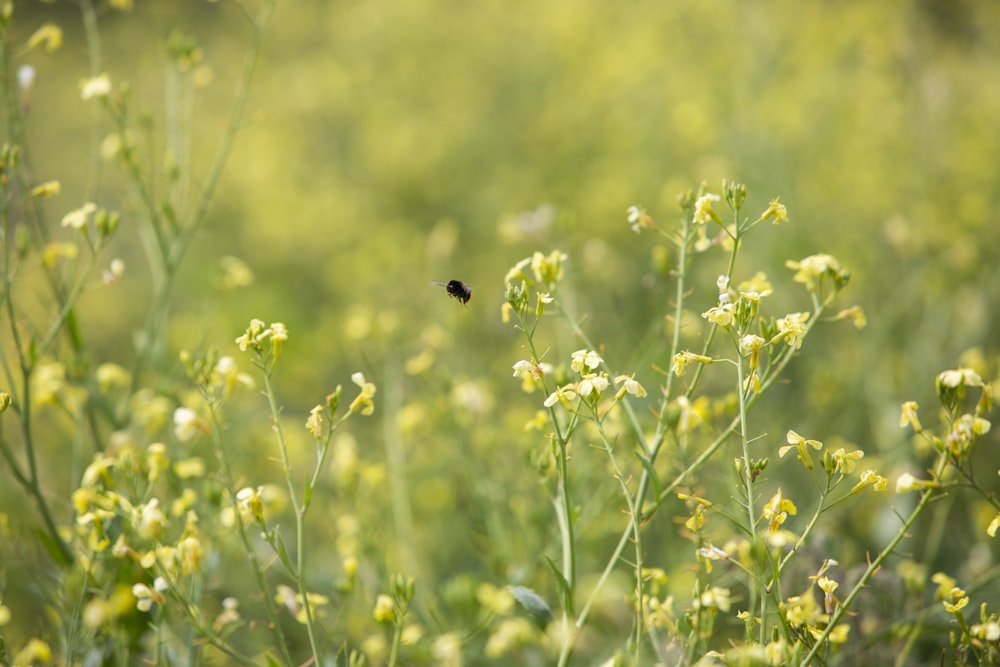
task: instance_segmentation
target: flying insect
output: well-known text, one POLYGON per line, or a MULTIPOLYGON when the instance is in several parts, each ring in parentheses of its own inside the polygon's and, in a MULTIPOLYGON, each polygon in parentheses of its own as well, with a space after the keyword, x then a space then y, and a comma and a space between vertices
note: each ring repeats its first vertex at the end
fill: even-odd
POLYGON ((448 295, 458 300, 464 305, 472 298, 472 288, 458 280, 451 280, 446 283, 439 281, 432 281, 432 284, 445 287, 448 295))

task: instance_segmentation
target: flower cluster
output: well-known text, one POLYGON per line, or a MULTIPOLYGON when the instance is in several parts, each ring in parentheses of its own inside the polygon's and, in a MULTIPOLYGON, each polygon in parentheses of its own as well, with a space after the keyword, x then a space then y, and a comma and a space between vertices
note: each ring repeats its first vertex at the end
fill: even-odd
MULTIPOLYGON (((547 396, 543 403, 545 407, 551 407, 560 402, 567 410, 575 410, 573 402, 579 399, 595 404, 599 401, 612 382, 608 374, 600 369, 604 361, 597 351, 582 349, 571 353, 570 369, 577 374, 577 379, 558 387, 547 396)), ((528 384, 533 385, 542 382, 547 374, 553 372, 550 364, 542 364, 532 359, 519 361, 514 364, 514 376, 524 378, 528 384)), ((627 393, 639 398, 646 396, 646 389, 631 375, 617 375, 613 381, 620 388, 615 395, 616 402, 622 400, 627 393)))

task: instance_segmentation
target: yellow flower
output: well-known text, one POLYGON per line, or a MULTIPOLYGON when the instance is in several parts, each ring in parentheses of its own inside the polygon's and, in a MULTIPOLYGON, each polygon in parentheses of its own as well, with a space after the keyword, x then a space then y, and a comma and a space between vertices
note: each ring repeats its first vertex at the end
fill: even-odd
POLYGON ((685 527, 692 532, 699 532, 704 526, 705 521, 704 510, 704 506, 700 504, 695 504, 693 514, 685 522, 685 527))
POLYGON ((960 369, 944 371, 937 376, 937 384, 951 388, 956 388, 961 385, 975 387, 983 386, 983 382, 980 376, 974 370, 967 368, 960 368, 960 369))
POLYGON ((801 312, 797 313, 789 313, 783 318, 777 320, 778 333, 769 341, 773 343, 784 340, 789 346, 793 346, 797 349, 801 348, 802 340, 807 331, 806 324, 810 314, 809 312, 801 312))
POLYGON ((949 599, 943 600, 942 603, 944 607, 949 613, 956 614, 960 612, 968 603, 969 599, 964 590, 958 587, 953 587, 949 593, 949 599))
POLYGON ((987 642, 997 642, 1000 638, 1000 623, 994 620, 987 621, 989 622, 975 624, 970 627, 970 634, 974 637, 987 642))
POLYGON ((632 232, 639 233, 644 229, 654 229, 655 225, 654 221, 645 210, 637 206, 633 205, 627 209, 628 216, 627 220, 631 226, 632 232))
POLYGON ((947 598, 952 590, 956 587, 956 580, 947 575, 942 572, 936 572, 931 578, 932 582, 938 585, 934 598, 936 600, 943 600, 947 598))
POLYGON ((580 395, 587 398, 596 399, 600 398, 610 384, 606 374, 584 374, 576 389, 580 395))
POLYGON ((899 426, 902 428, 909 424, 911 425, 916 433, 922 432, 922 428, 917 414, 918 404, 914 401, 908 401, 902 404, 901 414, 899 422, 899 426))
POLYGON ((236 498, 241 520, 245 523, 249 523, 252 519, 258 522, 263 522, 263 510, 264 504, 260 494, 262 488, 255 489, 250 487, 245 487, 238 492, 236 498))
POLYGON ((180 407, 175 410, 173 415, 174 427, 174 433, 178 440, 185 442, 190 440, 200 433, 208 430, 207 425, 200 419, 195 411, 186 407, 180 407))
POLYGON ((273 351, 275 356, 279 356, 282 350, 283 343, 288 340, 288 331, 284 324, 280 322, 271 323, 270 330, 271 333, 270 338, 273 351))
POLYGON ((368 416, 374 412, 374 403, 372 399, 376 392, 376 387, 374 383, 366 381, 362 372, 355 372, 351 377, 353 382, 361 388, 361 392, 350 405, 350 412, 356 412, 361 409, 362 414, 368 416))
POLYGON ((779 449, 779 457, 783 457, 789 450, 796 449, 798 453, 798 457, 803 463, 807 469, 813 469, 814 464, 808 450, 810 446, 817 451, 821 449, 823 445, 820 441, 806 439, 792 430, 789 430, 786 435, 786 440, 789 444, 779 449))
POLYGON ((106 363, 99 365, 95 372, 95 378, 102 393, 108 394, 114 387, 123 388, 128 387, 131 377, 128 371, 120 365, 112 363, 106 363))
POLYGON ((187 479, 198 478, 204 476, 206 469, 203 459, 199 457, 194 457, 177 461, 174 465, 174 472, 180 479, 187 479))
POLYGON ((840 311, 834 317, 835 320, 851 319, 856 329, 863 329, 867 324, 867 319, 863 310, 860 306, 856 305, 840 311))
POLYGON ((307 429, 313 437, 319 439, 322 435, 324 405, 317 405, 311 410, 305 425, 307 429))
POLYGON ((222 270, 222 275, 219 281, 219 286, 221 290, 228 291, 252 285, 254 281, 254 276, 253 272, 247 264, 242 260, 234 256, 223 256, 219 261, 219 265, 222 270))
POLYGON ((782 222, 788 222, 787 210, 785 206, 781 204, 778 197, 777 197, 770 202, 769 206, 761 216, 761 220, 773 219, 773 224, 778 224, 782 222))
POLYGON ((738 285, 737 290, 741 295, 756 295, 758 299, 770 295, 773 291, 773 286, 767 279, 766 274, 762 272, 757 272, 749 279, 742 282, 738 285))
POLYGON ((847 454, 844 448, 838 448, 831 456, 834 463, 834 472, 839 472, 843 474, 848 474, 854 471, 855 462, 864 456, 863 450, 856 450, 847 454))
POLYGON ((815 291, 823 277, 828 276, 836 278, 842 276, 842 271, 838 261, 833 256, 826 254, 818 254, 807 257, 800 261, 786 261, 786 267, 797 271, 793 280, 804 284, 809 291, 815 291))
POLYGON ((557 282, 563 275, 562 263, 568 259, 568 255, 558 250, 553 250, 548 256, 536 251, 532 256, 530 260, 530 264, 535 277, 538 282, 549 284, 557 282))
POLYGON ((634 396, 640 398, 647 396, 646 390, 639 382, 635 380, 634 374, 630 376, 622 375, 617 376, 614 381, 616 385, 622 385, 616 394, 616 400, 621 400, 626 393, 634 396))
POLYGON ((603 360, 596 351, 581 349, 572 353, 571 368, 574 371, 581 374, 585 372, 585 369, 594 370, 599 367, 603 360))
POLYGON ((714 608, 724 613, 729 611, 731 606, 730 597, 730 591, 724 588, 713 586, 701 594, 693 603, 694 609, 709 608, 714 608))
POLYGON ((916 491, 933 488, 937 488, 939 484, 933 481, 919 480, 909 473, 903 473, 897 478, 896 489, 896 493, 904 493, 912 491, 916 491))
POLYGON ((75 259, 79 253, 79 249, 74 243, 51 243, 46 245, 41 256, 41 260, 44 265, 49 267, 54 266, 59 259, 75 259))
POLYGON ((566 409, 572 409, 570 402, 578 397, 575 383, 570 383, 557 389, 546 398, 543 402, 544 407, 552 407, 558 402, 562 404, 566 409))
POLYGON ((14 658, 14 665, 36 665, 40 663, 48 663, 52 661, 52 652, 48 644, 41 640, 33 637, 26 645, 14 658))
POLYGON ((685 375, 687 367, 695 362, 704 363, 712 363, 712 358, 687 351, 673 355, 671 370, 677 377, 685 375))
POLYGON ((167 523, 167 518, 160 508, 158 499, 154 498, 147 503, 136 508, 133 513, 133 523, 136 530, 142 537, 155 539, 159 537, 167 523))
POLYGON ((110 472, 116 461, 111 457, 105 457, 97 455, 94 460, 85 470, 81 479, 81 487, 95 487, 99 481, 104 486, 108 488, 113 488, 115 484, 110 472))
POLYGON ((735 319, 734 303, 725 303, 714 307, 703 313, 701 316, 710 322, 719 326, 726 328, 730 327, 733 323, 735 319))
POLYGON ((826 576, 821 576, 816 579, 816 583, 824 593, 824 608, 826 613, 829 614, 833 613, 834 609, 834 600, 833 593, 839 586, 838 582, 826 576))
POLYGON ((769 523, 769 528, 772 532, 777 531, 781 524, 783 524, 789 514, 794 515, 798 512, 795 505, 792 501, 783 498, 780 487, 776 493, 764 508, 762 515, 769 523))
POLYGON ((53 196, 59 193, 61 189, 60 181, 56 180, 52 180, 38 185, 31 190, 31 195, 35 197, 41 197, 45 198, 53 196))
POLYGON ((693 219, 696 224, 705 224, 711 221, 714 221, 721 224, 721 219, 712 207, 712 203, 721 200, 719 195, 710 193, 706 193, 696 200, 693 219))
POLYGON ((859 482, 851 489, 850 494, 856 494, 868 486, 872 486, 875 492, 886 491, 888 482, 886 478, 876 474, 874 470, 868 469, 861 474, 859 482))
POLYGON ((168 469, 170 462, 167 452, 166 447, 163 443, 152 443, 147 448, 146 464, 148 481, 152 483, 158 480, 163 470, 168 469))
POLYGON ((43 43, 47 52, 53 52, 61 46, 63 39, 63 33, 60 27, 50 22, 43 25, 32 34, 28 41, 28 49, 32 49, 43 43))
POLYGON ((204 548, 199 540, 193 536, 188 536, 180 541, 177 545, 177 553, 183 573, 189 575, 194 572, 200 571, 200 567, 204 556, 204 548))
POLYGON ((987 534, 991 537, 995 537, 997 531, 1000 526, 1000 512, 992 520, 987 529, 987 534))
POLYGON ((153 589, 142 583, 137 583, 133 586, 132 591, 133 595, 136 599, 136 606, 139 611, 148 611, 152 608, 153 604, 162 604, 166 601, 163 593, 168 587, 166 581, 160 577, 156 577, 153 589))
POLYGON ((395 616, 395 606, 391 597, 386 594, 378 594, 373 612, 373 617, 378 622, 386 622, 394 620, 395 616))

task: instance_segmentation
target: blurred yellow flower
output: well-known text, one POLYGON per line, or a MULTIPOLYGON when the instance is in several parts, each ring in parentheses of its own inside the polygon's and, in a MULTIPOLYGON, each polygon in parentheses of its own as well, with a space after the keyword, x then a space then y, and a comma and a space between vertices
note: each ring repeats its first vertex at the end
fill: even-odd
POLYGON ((376 599, 375 605, 373 611, 373 617, 378 622, 388 622, 394 620, 395 616, 395 606, 391 597, 386 594, 379 594, 376 599))
POLYGON ((768 207, 760 218, 764 220, 773 219, 773 224, 778 224, 782 222, 788 222, 788 219, 786 207, 778 201, 781 199, 777 197, 771 201, 768 207))
POLYGON ((52 180, 44 183, 42 183, 32 189, 31 194, 35 197, 41 197, 45 198, 53 196, 59 193, 61 189, 60 181, 56 180, 52 180))
POLYGON ((63 33, 61 28, 55 24, 50 22, 43 25, 34 32, 29 39, 27 45, 28 49, 32 49, 44 43, 46 52, 53 52, 61 47, 63 39, 63 33))
POLYGON ((350 411, 353 412, 360 410, 363 415, 371 415, 374 411, 374 403, 372 399, 377 391, 375 384, 367 381, 362 372, 357 372, 351 375, 351 380, 361 388, 361 392, 352 402, 350 406, 350 411))
POLYGON ((721 224, 721 219, 712 207, 713 202, 718 202, 721 198, 718 194, 706 193, 699 197, 695 203, 693 220, 697 224, 705 224, 711 221, 714 221, 721 224))

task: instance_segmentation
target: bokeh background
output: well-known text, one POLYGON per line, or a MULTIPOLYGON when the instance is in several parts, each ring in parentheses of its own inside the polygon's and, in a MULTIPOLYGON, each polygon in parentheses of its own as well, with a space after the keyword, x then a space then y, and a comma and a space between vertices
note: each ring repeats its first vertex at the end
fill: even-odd
MULTIPOLYGON (((783 262, 819 252, 833 253, 854 276, 842 303, 865 308, 868 328, 819 327, 783 384, 761 402, 757 428, 775 448, 789 427, 811 438, 863 448, 885 474, 922 463, 897 421, 902 400, 917 399, 933 423, 933 375, 962 361, 995 377, 1000 299, 1000 4, 967 0, 904 0, 876 3, 696 1, 373 1, 281 3, 269 26, 242 129, 204 230, 192 248, 173 295, 170 340, 175 351, 214 344, 227 354, 251 317, 286 323, 292 335, 277 381, 291 422, 357 369, 379 385, 376 417, 350 427, 354 454, 331 473, 329 508, 311 517, 310 541, 333 560, 346 533, 356 535, 376 589, 381 570, 409 570, 459 625, 463 579, 529 584, 552 596, 542 553, 556 555, 555 523, 531 460, 545 441, 522 427, 540 404, 510 377, 513 362, 526 356, 516 330, 500 321, 504 273, 533 250, 568 252, 566 287, 571 306, 612 364, 654 388, 669 360, 663 321, 673 289, 648 235, 633 235, 626 222, 626 207, 640 204, 664 227, 677 219, 676 195, 704 180, 717 193, 723 178, 747 183, 751 213, 779 194, 792 222, 757 233, 736 268, 741 279, 763 270, 779 288, 771 299, 776 315, 808 305, 783 262), (221 297, 216 288, 225 255, 240 257, 255 272, 254 285, 221 297), (465 308, 429 282, 457 278, 473 286, 475 296, 465 308)), ((103 67, 115 83, 130 82, 132 103, 163 132, 165 41, 175 28, 197 40, 211 74, 196 103, 194 156, 203 174, 225 121, 250 26, 231 3, 137 1, 131 11, 101 13, 103 67)), ((77 83, 91 75, 78 10, 73 3, 18 3, 17 20, 25 39, 44 21, 56 21, 66 33, 61 50, 24 56, 38 71, 27 125, 39 180, 58 179, 64 188, 49 210, 53 220, 82 203, 95 127, 110 132, 94 105, 80 101, 77 83)), ((110 162, 100 170, 96 202, 125 214, 114 252, 128 263, 124 281, 88 296, 80 308, 96 362, 130 363, 133 333, 144 320, 148 279, 129 213, 137 204, 110 162)), ((995 547, 968 551, 985 524, 980 509, 956 503, 930 551, 937 566, 956 572, 994 563, 995 547)), ((250 407, 231 427, 248 440, 241 465, 250 480, 278 481, 262 412, 250 407)), ((831 530, 855 559, 880 544, 877 516, 863 511, 831 530)), ((599 567, 619 529, 601 527, 596 508, 583 516, 584 573, 599 567)), ((723 259, 719 253, 696 269, 691 310, 712 306, 723 259)), ((554 323, 547 340, 557 361, 582 345, 554 323)), ((51 461, 53 496, 72 488, 77 471, 51 461)), ((664 516, 650 549, 676 546, 676 528, 664 516)), ((606 480, 607 517, 618 513, 617 487, 606 480)), ((794 488, 793 467, 775 467, 775 478, 794 488)), ((983 455, 984 478, 997 467, 996 451, 983 455)))

